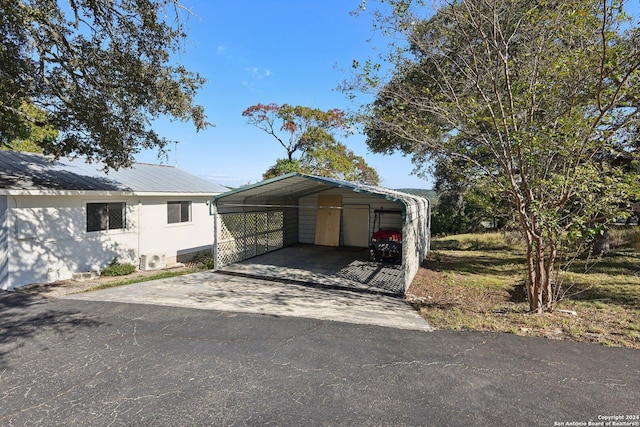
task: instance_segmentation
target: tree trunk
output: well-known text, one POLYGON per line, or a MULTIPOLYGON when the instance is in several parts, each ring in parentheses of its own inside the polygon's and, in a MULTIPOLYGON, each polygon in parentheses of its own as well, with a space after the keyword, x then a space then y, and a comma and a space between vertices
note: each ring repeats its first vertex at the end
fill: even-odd
MULTIPOLYGON (((523 230, 523 236, 526 242, 527 266, 527 294, 530 312, 540 314, 547 310, 551 310, 554 297, 552 293, 551 280, 556 253, 556 247, 552 240, 549 242, 545 242, 538 220, 536 215, 528 215, 524 198, 518 195, 517 190, 515 199, 518 209, 520 222, 523 230), (549 253, 548 259, 546 256, 547 243, 548 243, 549 253)), ((512 178, 513 186, 517 187, 515 178, 512 178)), ((529 199, 533 200, 531 194, 529 199)))
POLYGON ((554 265, 557 254, 557 247, 551 244, 548 257, 546 260, 545 270, 546 282, 544 285, 544 291, 543 293, 545 296, 543 303, 544 303, 544 309, 547 311, 552 311, 556 296, 553 290, 552 284, 553 272, 554 265))
POLYGON ((527 244, 527 267, 528 267, 526 284, 527 294, 527 299, 530 305, 530 309, 531 311, 533 306, 532 304, 535 299, 534 280, 535 276, 533 254, 531 245, 527 244))
POLYGON ((530 312, 539 314, 552 309, 554 301, 554 296, 552 291, 551 280, 556 249, 552 247, 548 257, 545 257, 545 248, 541 241, 537 240, 535 244, 527 244, 527 263, 528 267, 527 290, 530 312))
POLYGON ((602 236, 601 236, 594 242, 593 249, 593 254, 597 256, 605 254, 610 251, 610 239, 609 232, 605 231, 602 236))

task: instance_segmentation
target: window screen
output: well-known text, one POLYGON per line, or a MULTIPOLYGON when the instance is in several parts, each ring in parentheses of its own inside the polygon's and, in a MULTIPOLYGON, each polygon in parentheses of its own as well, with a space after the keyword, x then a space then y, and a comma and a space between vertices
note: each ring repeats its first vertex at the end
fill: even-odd
POLYGON ((167 215, 168 223, 172 223, 191 222, 191 201, 178 201, 176 202, 167 202, 167 215))
POLYGON ((125 203, 121 202, 116 203, 87 203, 86 207, 87 213, 87 232, 107 230, 118 229, 124 229, 126 224, 125 221, 125 203))

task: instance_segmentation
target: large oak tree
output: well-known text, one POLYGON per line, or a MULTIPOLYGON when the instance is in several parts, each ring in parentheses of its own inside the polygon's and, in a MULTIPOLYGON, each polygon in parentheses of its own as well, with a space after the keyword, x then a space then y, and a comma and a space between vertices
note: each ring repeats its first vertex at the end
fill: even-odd
POLYGON ((81 155, 93 160, 101 160, 110 168, 130 165, 134 154, 143 148, 163 148, 168 141, 152 129, 152 120, 162 116, 192 122, 199 131, 207 126, 202 106, 194 105, 194 95, 204 82, 201 77, 172 62, 171 55, 183 48, 185 37, 184 26, 189 14, 176 0, 0 0, 0 33, 3 40, 0 51, 0 146, 10 146, 17 140, 36 139, 44 152, 56 155, 81 155), (49 136, 33 138, 33 133, 44 131, 49 136), (39 114, 29 114, 35 109, 39 114))
POLYGON ((637 189, 637 176, 623 166, 637 160, 637 132, 640 104, 640 30, 625 14, 622 0, 594 0, 535 1, 525 0, 466 0, 446 2, 431 16, 414 1, 393 0, 385 2, 392 13, 378 15, 380 27, 396 35, 386 65, 391 71, 389 78, 372 73, 381 68, 365 62, 354 87, 375 94, 375 101, 363 109, 368 145, 377 152, 405 151, 421 166, 438 157, 454 160, 476 181, 481 180, 508 202, 526 244, 529 305, 533 313, 554 308, 554 283, 559 283, 558 257, 600 230, 602 224, 612 220, 637 189))

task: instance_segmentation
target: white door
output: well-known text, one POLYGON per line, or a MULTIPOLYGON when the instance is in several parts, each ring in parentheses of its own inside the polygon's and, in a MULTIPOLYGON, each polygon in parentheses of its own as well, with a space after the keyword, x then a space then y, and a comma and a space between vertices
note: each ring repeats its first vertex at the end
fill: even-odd
POLYGON ((369 231, 369 205, 345 205, 343 212, 343 238, 345 246, 364 247, 369 247, 369 231))
POLYGON ((316 215, 315 245, 330 246, 339 246, 341 218, 340 212, 342 204, 342 199, 341 195, 324 195, 318 195, 318 207, 316 215))

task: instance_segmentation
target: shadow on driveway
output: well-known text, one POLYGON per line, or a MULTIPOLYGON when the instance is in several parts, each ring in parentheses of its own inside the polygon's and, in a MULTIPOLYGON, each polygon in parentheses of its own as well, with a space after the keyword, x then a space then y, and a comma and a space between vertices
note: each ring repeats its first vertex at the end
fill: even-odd
MULTIPOLYGON (((64 299, 5 299, 2 306, 15 314, 2 317, 17 328, 11 339, 24 344, 9 354, 6 369, 0 369, 0 425, 52 426, 209 425, 416 425, 461 427, 505 425, 522 426, 586 425, 609 416, 637 416, 640 397, 640 369, 636 350, 499 334, 445 331, 424 332, 310 319, 234 313, 178 307, 64 299)), ((13 344, 1 342, 0 350, 11 349, 13 344)))
POLYGON ((0 342, 2 346, 0 352, 0 370, 6 367, 7 363, 6 359, 12 351, 23 346, 26 340, 30 339, 46 330, 50 330, 59 335, 63 335, 78 328, 97 328, 101 323, 91 319, 81 312, 73 310, 53 310, 43 297, 17 292, 0 291, 0 342))
POLYGON ((402 295, 404 291, 404 283, 401 265, 384 262, 373 262, 369 260, 368 249, 364 248, 342 247, 328 247, 303 244, 297 244, 226 266, 221 271, 248 277, 312 284, 340 289, 356 289, 361 291, 394 295, 402 295))
POLYGON ((232 275, 209 271, 170 278, 139 283, 87 293, 66 296, 67 299, 147 304, 232 312, 240 312, 279 316, 298 317, 382 326, 395 328, 428 331, 433 330, 424 319, 403 299, 382 294, 332 288, 309 286, 253 278, 242 275, 232 275))

